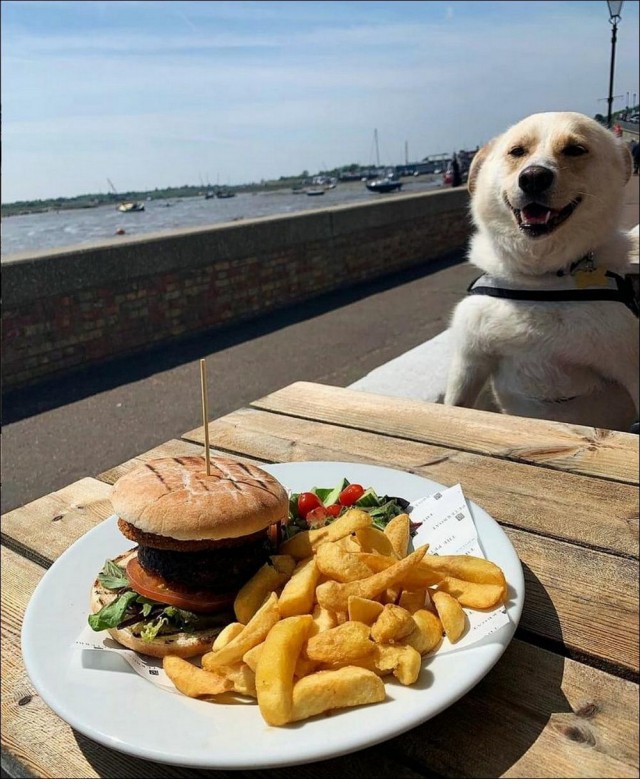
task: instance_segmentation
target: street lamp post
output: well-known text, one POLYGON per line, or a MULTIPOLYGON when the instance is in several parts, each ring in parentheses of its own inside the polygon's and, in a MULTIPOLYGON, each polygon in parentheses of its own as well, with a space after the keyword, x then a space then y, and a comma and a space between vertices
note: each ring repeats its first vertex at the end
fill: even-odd
POLYGON ((615 60, 615 52, 617 36, 617 24, 621 17, 620 13, 623 5, 623 0, 607 0, 609 11, 609 20, 612 25, 611 53, 609 88, 608 105, 607 127, 611 129, 612 115, 613 89, 615 60))

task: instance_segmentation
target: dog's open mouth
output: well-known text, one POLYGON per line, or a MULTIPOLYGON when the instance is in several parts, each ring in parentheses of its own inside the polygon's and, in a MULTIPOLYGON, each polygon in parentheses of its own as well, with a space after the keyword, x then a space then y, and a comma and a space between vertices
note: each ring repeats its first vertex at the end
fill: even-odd
POLYGON ((537 237, 549 234, 570 217, 581 201, 581 197, 571 202, 561 210, 553 209, 541 204, 533 202, 520 209, 515 208, 509 204, 518 225, 521 230, 531 237, 537 237))

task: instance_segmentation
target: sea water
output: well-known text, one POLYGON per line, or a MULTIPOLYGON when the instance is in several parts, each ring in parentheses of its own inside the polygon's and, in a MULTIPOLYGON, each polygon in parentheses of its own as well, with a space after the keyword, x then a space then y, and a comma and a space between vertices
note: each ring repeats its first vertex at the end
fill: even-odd
MULTIPOLYGON (((290 189, 253 193, 240 193, 236 197, 224 199, 198 197, 147 201, 143 212, 121 213, 112 204, 94 208, 51 211, 2 218, 2 261, 8 260, 17 253, 72 247, 112 238, 117 241, 121 235, 139 236, 160 231, 211 225, 261 217, 305 211, 358 202, 375 202, 385 198, 397 197, 398 193, 381 194, 369 192, 363 182, 350 182, 326 191, 324 195, 311 197, 303 193, 294 193, 290 189)), ((401 194, 429 191, 441 186, 441 177, 425 177, 404 180, 401 194)))

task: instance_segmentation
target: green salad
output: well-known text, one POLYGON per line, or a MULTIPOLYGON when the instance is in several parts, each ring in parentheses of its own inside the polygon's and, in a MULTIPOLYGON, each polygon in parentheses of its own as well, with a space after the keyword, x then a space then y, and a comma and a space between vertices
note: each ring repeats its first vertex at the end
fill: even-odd
POLYGON ((284 537, 289 538, 302 530, 321 527, 332 522, 351 508, 358 508, 368 512, 372 518, 372 524, 383 531, 392 518, 406 512, 409 502, 403 498, 380 495, 371 487, 366 488, 359 484, 349 482, 345 477, 334 487, 315 487, 305 492, 290 494, 288 523, 284 528, 284 537))

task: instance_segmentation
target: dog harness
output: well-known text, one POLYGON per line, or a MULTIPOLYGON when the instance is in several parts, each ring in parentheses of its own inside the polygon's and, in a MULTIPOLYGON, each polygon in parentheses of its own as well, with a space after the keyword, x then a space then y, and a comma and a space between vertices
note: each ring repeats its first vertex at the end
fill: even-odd
POLYGON ((532 278, 529 284, 515 283, 486 274, 479 276, 467 289, 468 295, 484 295, 511 300, 551 302, 608 300, 622 303, 638 318, 640 311, 630 279, 595 265, 591 254, 571 264, 569 271, 559 271, 555 276, 532 278))

